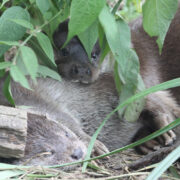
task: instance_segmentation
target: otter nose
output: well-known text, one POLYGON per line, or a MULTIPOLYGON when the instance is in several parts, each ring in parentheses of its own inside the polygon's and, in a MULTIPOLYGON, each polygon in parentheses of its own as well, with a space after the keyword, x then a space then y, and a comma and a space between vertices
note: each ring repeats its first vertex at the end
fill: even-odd
POLYGON ((71 69, 71 73, 74 77, 78 77, 91 76, 91 69, 89 67, 79 66, 74 65, 74 67, 73 65, 71 69))
POLYGON ((76 149, 75 149, 72 155, 71 156, 73 159, 78 160, 81 158, 82 158, 83 154, 83 153, 80 147, 76 149))

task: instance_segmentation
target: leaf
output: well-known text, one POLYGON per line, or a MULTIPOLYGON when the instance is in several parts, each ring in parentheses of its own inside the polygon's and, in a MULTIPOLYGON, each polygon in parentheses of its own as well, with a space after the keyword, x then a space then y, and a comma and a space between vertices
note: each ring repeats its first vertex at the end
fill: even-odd
POLYGON ((30 48, 26 46, 21 46, 23 47, 20 47, 21 56, 25 66, 32 79, 35 80, 36 78, 36 74, 38 70, 38 63, 37 58, 33 50, 30 48))
POLYGON ((0 62, 0 70, 5 69, 11 66, 13 64, 10 62, 0 62))
POLYGON ((78 35, 78 36, 86 51, 88 55, 89 59, 91 59, 91 53, 96 42, 97 42, 98 36, 98 21, 95 21, 94 23, 83 32, 78 35))
POLYGON ((99 23, 99 32, 98 30, 99 34, 99 44, 101 49, 100 62, 102 62, 108 53, 109 53, 110 49, 108 44, 107 41, 105 34, 101 25, 99 23))
POLYGON ((49 10, 50 6, 49 0, 36 0, 36 3, 38 7, 42 14, 43 14, 49 10))
POLYGON ((0 163, 0 170, 4 170, 13 168, 17 168, 17 165, 13 165, 4 163, 0 163))
MULTIPOLYGON (((144 108, 145 104, 145 98, 141 98, 139 99, 138 99, 132 103, 128 105, 125 111, 124 115, 124 119, 130 122, 132 122, 136 121, 139 117, 141 113, 144 108)), ((140 75, 139 74, 138 79, 137 91, 136 91, 137 93, 141 91, 145 90, 145 86, 143 81, 140 75)))
POLYGON ((50 60, 42 49, 37 40, 37 38, 33 37, 29 40, 28 44, 34 51, 35 52, 37 56, 39 61, 44 64, 50 68, 54 70, 57 70, 56 65, 57 64, 52 63, 52 61, 50 60))
POLYGON ((52 70, 45 66, 39 65, 38 72, 45 77, 47 77, 47 76, 59 81, 61 81, 60 75, 56 72, 52 70))
POLYGON ((15 103, 13 97, 12 96, 11 87, 11 83, 10 85, 11 79, 9 74, 4 83, 3 89, 3 93, 4 95, 7 99, 9 103, 15 107, 15 103))
POLYGON ((177 169, 173 166, 172 165, 169 169, 170 173, 174 176, 172 177, 179 178, 180 180, 180 176, 177 169))
POLYGON ((32 24, 30 22, 23 19, 8 19, 11 21, 15 22, 15 23, 20 25, 28 29, 29 29, 33 30, 34 29, 32 24))
POLYGON ((0 174, 1 179, 5 179, 3 180, 7 179, 11 179, 11 177, 14 177, 22 174, 25 173, 24 171, 20 170, 4 170, 6 171, 1 171, 0 174))
POLYGON ((1 3, 0 9, 3 7, 6 2, 11 1, 9 0, 3 0, 2 5, 1 3))
POLYGON ((173 19, 174 16, 178 6, 178 0, 148 0, 144 3, 143 8, 143 26, 146 32, 151 36, 158 36, 158 40, 157 40, 160 51, 160 53, 164 42, 165 37, 172 19, 173 19))
MULTIPOLYGON (((5 69, 1 70, 0 71, 0 78, 4 76, 5 74, 5 69)), ((0 57, 0 63, 3 62, 4 62, 4 58, 0 57)))
POLYGON ((102 9, 105 5, 105 0, 76 0, 71 2, 70 15, 71 17, 68 25, 69 27, 68 37, 66 43, 75 35, 78 35, 86 30, 98 17, 102 9))
POLYGON ((146 179, 147 180, 156 180, 170 167, 173 163, 174 162, 180 157, 180 146, 178 147, 169 154, 164 160, 160 162, 158 166, 154 169, 146 179))
MULTIPOLYGON (((127 24, 121 20, 116 21, 114 17, 109 11, 107 7, 105 7, 102 11, 99 17, 100 22, 105 32, 107 41, 115 59, 118 63, 118 68, 117 66, 116 73, 118 71, 121 82, 117 82, 118 81, 117 74, 116 76, 116 83, 121 84, 121 90, 119 86, 117 91, 121 91, 120 98, 120 103, 127 99, 129 97, 135 94, 137 88, 139 72, 139 63, 138 58, 135 52, 130 48, 131 46, 131 39, 130 32, 129 28, 127 24), (111 24, 111 26, 108 25, 111 24)), ((136 105, 141 103, 139 102, 139 103, 130 105, 132 110, 133 110, 133 116, 134 118, 139 116, 139 112, 138 110, 136 114, 137 107, 140 110, 141 108, 136 105)), ((124 112, 124 108, 119 111, 121 117, 124 112)), ((126 118, 128 118, 133 117, 132 116, 127 116, 127 113, 125 117, 126 118)), ((131 121, 133 120, 127 119, 125 119, 131 121)))
POLYGON ((26 78, 22 73, 17 66, 11 66, 10 71, 11 77, 12 77, 14 81, 18 82, 24 87, 28 89, 30 89, 28 82, 26 78))
POLYGON ((49 36, 44 35, 46 34, 40 32, 40 33, 37 34, 37 39, 41 47, 45 53, 54 65, 55 65, 54 54, 52 46, 50 41, 48 37, 49 36))
POLYGON ((3 44, 11 46, 19 46, 20 45, 18 41, 0 41, 0 44, 3 44))
MULTIPOLYGON (((125 84, 126 82, 125 75, 127 72, 125 68, 126 63, 126 59, 127 61, 129 55, 128 54, 129 46, 128 48, 129 43, 127 43, 129 40, 127 36, 127 40, 126 42, 126 38, 122 36, 119 35, 122 34, 119 29, 121 25, 116 22, 114 17, 109 11, 107 7, 104 7, 99 16, 99 20, 103 28, 110 48, 116 61, 117 61, 120 67, 120 75, 121 81, 125 84), (108 25, 111 24, 111 26, 108 25)), ((130 34, 130 32, 126 27, 126 31, 127 29, 130 34)))
MULTIPOLYGON (((15 23, 9 20, 10 19, 23 19, 27 21, 29 21, 30 20, 29 13, 25 10, 22 8, 17 6, 13 6, 13 7, 8 8, 2 15, 0 18, 0 41, 16 41, 21 39, 24 35, 26 31, 26 28, 22 27, 22 26, 15 23)), ((6 45, 4 45, 0 44, 0 57, 2 56, 4 52, 10 48, 10 46, 6 45)))

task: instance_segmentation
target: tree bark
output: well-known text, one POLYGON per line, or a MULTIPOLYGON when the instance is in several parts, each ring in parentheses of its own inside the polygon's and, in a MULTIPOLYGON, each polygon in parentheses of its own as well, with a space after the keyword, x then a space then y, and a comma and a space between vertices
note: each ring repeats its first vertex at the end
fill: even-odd
POLYGON ((27 129, 27 112, 23 110, 15 108, 3 106, 0 106, 0 157, 7 158, 20 158, 24 156, 24 152, 26 143, 27 129))

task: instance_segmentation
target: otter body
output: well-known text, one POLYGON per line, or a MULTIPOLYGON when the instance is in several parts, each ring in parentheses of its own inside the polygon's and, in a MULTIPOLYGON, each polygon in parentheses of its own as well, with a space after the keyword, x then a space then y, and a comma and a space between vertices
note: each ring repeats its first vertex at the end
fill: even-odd
MULTIPOLYGON (((132 44, 136 51, 140 61, 140 73, 147 88, 148 88, 163 82, 165 80, 164 75, 163 66, 160 62, 162 56, 160 57, 157 45, 156 46, 155 38, 150 38, 145 32, 142 26, 142 18, 139 18, 131 23, 130 24, 132 40, 132 44)), ((161 128, 165 126, 174 121, 177 117, 180 117, 180 110, 179 106, 174 98, 169 91, 160 91, 155 93, 151 94, 146 97, 146 104, 143 113, 140 118, 144 122, 141 124, 147 124, 153 131, 161 128)), ((81 48, 77 48, 85 54, 85 51, 76 36, 76 41, 72 40, 67 48, 71 49, 66 57, 69 59, 64 63, 69 67, 67 68, 60 63, 58 66, 61 71, 72 72, 67 69, 73 67, 69 64, 69 60, 75 64, 82 63, 84 67, 89 67, 89 62, 88 58, 82 58, 82 53, 72 53, 77 47, 81 46, 81 48), (70 58, 71 56, 76 58, 70 58), (79 60, 77 57, 79 56, 79 60)), ((59 48, 62 46, 65 41, 65 36, 62 36, 63 32, 67 34, 67 22, 60 25, 54 36, 57 37, 55 43, 59 48)), ((161 143, 164 145, 171 145, 176 138, 175 134, 172 130, 162 135, 161 143)), ((90 110, 92 105, 91 101, 93 92, 97 91, 92 84, 88 86, 93 87, 89 96, 88 93, 86 98, 85 96, 85 100, 78 101, 78 99, 81 99, 81 96, 78 97, 77 101, 77 106, 83 103, 78 103, 85 101, 88 106, 90 110)), ((108 103, 113 105, 113 99, 116 99, 116 106, 118 101, 115 89, 114 82, 109 85, 110 89, 106 90, 111 94, 115 94, 110 99, 108 103)), ((178 26, 176 21, 180 21, 179 20, 180 9, 178 11, 169 29, 176 29, 172 26, 178 26)), ((83 124, 84 129, 88 128, 89 129, 98 126, 96 122, 91 124, 92 119, 89 121, 85 121, 88 124, 83 124)), ((102 78, 102 79, 97 76, 93 76, 93 70, 91 76, 97 78, 92 80, 97 80, 96 86, 102 90, 101 86, 98 86, 100 79, 103 81, 107 81, 107 79, 102 78)), ((73 80, 75 77, 70 74, 62 74, 66 78, 73 80)), ((79 113, 81 117, 80 117, 84 122, 87 113, 91 113, 90 112, 84 113, 79 113)), ((98 110, 101 111, 100 106, 104 106, 103 103, 98 103, 97 107, 95 102, 96 109, 100 109, 98 110)), ((77 76, 76 81, 83 83, 82 78, 77 76)), ((68 108, 76 109, 76 105, 71 104, 72 106, 68 108)), ((104 102, 103 96, 98 102, 104 102)), ((63 56, 59 57, 59 61, 62 62, 63 56)), ((77 72, 81 72, 81 68, 77 68, 77 72)), ((104 143, 108 140, 102 138, 104 143)), ((102 112, 106 112, 107 115, 109 111, 105 110, 102 112)), ((166 37, 167 41, 173 41, 166 37)), ((83 85, 80 85, 85 89, 87 88, 83 85)), ((97 54, 100 54, 99 50, 97 50, 97 54)), ((98 60, 94 62, 98 65, 98 60)), ((96 98, 100 97, 100 92, 96 98)), ((165 51, 168 51, 168 48, 165 48, 165 51)), ((109 131, 107 127, 105 131, 109 131)), ((88 81, 89 84, 93 81, 88 81)), ((100 115, 95 116, 100 118, 100 115)), ((110 81, 114 80, 112 77, 110 81)), ((118 120, 118 117, 114 118, 118 120)), ((110 136, 109 139, 113 139, 110 136)), ((103 83, 106 84, 106 82, 103 83)))
MULTIPOLYGON (((156 42, 156 38, 152 38, 148 36, 148 35, 144 30, 142 24, 142 18, 139 18, 134 21, 130 23, 132 44, 139 58, 140 64, 140 72, 144 82, 147 88, 158 84, 171 79, 176 78, 180 76, 180 64, 178 60, 180 53, 180 45, 179 47, 180 34, 178 33, 180 30, 180 2, 179 6, 175 16, 171 23, 170 27, 167 33, 161 56, 159 53, 159 49, 156 42)), ((168 124, 180 116, 180 106, 179 108, 180 98, 179 94, 180 92, 180 87, 165 91, 161 91, 152 94, 146 97, 146 103, 145 110, 148 110, 154 116, 151 120, 156 130, 168 124)), ((164 136, 166 145, 171 144, 175 138, 175 134, 171 131, 164 136)))
MULTIPOLYGON (((160 57, 160 71, 163 72, 163 81, 165 81, 180 77, 180 0, 178 10, 171 24, 165 39, 164 45, 162 50, 162 54, 160 57)), ((178 104, 180 104, 180 87, 175 88, 171 89, 171 91, 174 96, 178 100, 178 104)))
MULTIPOLYGON (((89 85, 84 85, 70 82, 66 80, 59 82, 49 78, 38 78, 37 86, 31 82, 31 86, 34 91, 30 91, 25 89, 21 87, 16 83, 12 83, 12 93, 15 100, 17 106, 24 105, 32 107, 32 111, 37 111, 47 115, 50 119, 54 119, 54 120, 63 124, 69 128, 87 144, 90 139, 86 133, 92 135, 107 115, 109 113, 118 105, 118 96, 116 92, 115 84, 113 78, 112 74, 101 74, 97 81, 89 85), (71 118, 67 117, 67 113, 71 118)), ((137 122, 135 123, 130 123, 119 120, 118 115, 114 114, 108 121, 102 131, 98 137, 98 139, 106 145, 109 150, 115 149, 130 143, 133 137, 138 130, 141 126, 141 124, 137 122)), ((99 147, 104 148, 100 144, 99 147)))

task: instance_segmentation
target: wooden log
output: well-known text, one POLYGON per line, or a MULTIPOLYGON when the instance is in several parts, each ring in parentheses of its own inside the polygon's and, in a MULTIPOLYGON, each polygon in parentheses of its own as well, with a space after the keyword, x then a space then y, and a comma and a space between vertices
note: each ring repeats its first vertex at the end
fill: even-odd
POLYGON ((23 110, 15 108, 3 106, 0 106, 0 157, 7 158, 20 158, 24 156, 25 147, 26 143, 27 129, 27 112, 23 110))

